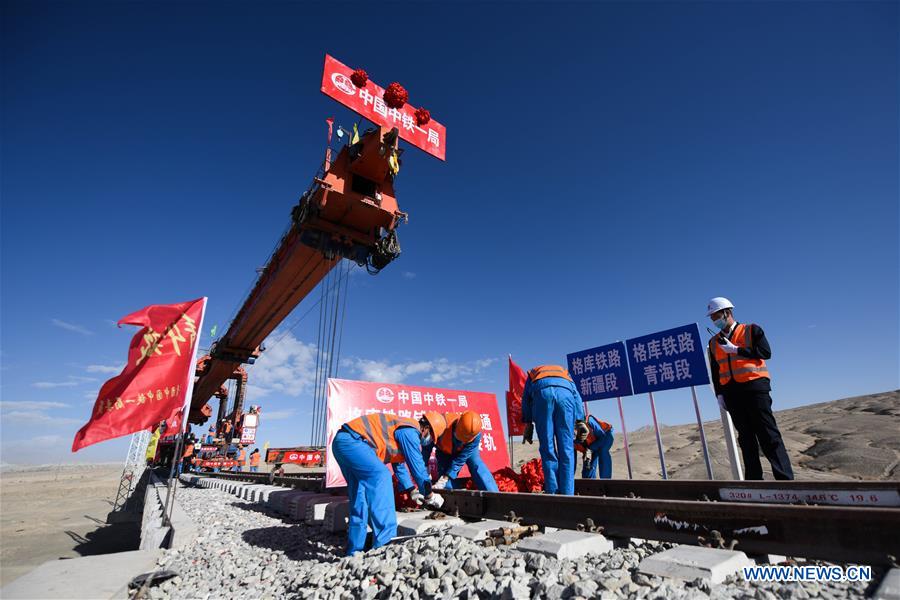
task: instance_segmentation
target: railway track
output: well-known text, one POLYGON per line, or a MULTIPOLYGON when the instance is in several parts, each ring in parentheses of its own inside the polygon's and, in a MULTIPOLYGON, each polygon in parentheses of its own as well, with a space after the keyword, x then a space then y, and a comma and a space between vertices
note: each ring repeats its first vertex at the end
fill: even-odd
MULTIPOLYGON (((595 480, 576 480, 576 496, 446 490, 444 510, 464 518, 506 520, 547 527, 595 531, 611 538, 639 538, 685 544, 732 548, 751 554, 771 554, 857 564, 895 565, 900 554, 900 482, 796 482, 595 480)), ((274 484, 306 491, 323 491, 323 475, 289 475, 274 478, 274 484)), ((211 475, 235 481, 270 483, 268 473, 220 473, 211 475)))

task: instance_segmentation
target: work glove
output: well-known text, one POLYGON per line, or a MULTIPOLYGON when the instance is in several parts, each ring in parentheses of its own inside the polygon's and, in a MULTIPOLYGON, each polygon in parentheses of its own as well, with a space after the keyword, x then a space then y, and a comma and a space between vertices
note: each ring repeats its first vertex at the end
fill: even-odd
POLYGON ((413 489, 409 494, 409 498, 413 501, 420 506, 425 502, 425 499, 421 492, 417 489, 413 489))
POLYGON ((588 426, 584 421, 578 420, 575 424, 575 441, 581 443, 585 442, 589 434, 590 430, 588 426))
POLYGON ((523 443, 533 444, 534 427, 534 423, 528 423, 525 429, 523 436, 523 443))
POLYGON ((425 499, 425 504, 430 507, 435 509, 439 509, 444 505, 444 500, 442 496, 434 493, 425 499))
POLYGON ((726 338, 725 340, 719 343, 723 351, 727 354, 736 354, 739 348, 726 338))
POLYGON ((447 476, 441 476, 433 486, 432 489, 437 490, 441 490, 445 489, 449 479, 447 476))
POLYGON ((716 396, 718 403, 719 406, 721 410, 727 410, 724 399, 723 395, 720 394, 716 396))

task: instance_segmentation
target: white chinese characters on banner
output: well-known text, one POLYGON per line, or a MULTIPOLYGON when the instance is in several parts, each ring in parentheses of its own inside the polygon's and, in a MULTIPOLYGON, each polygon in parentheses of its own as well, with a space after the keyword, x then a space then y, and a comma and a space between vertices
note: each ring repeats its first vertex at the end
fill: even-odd
MULTIPOLYGON (((417 420, 429 410, 445 413, 473 410, 480 415, 482 423, 482 436, 480 444, 483 459, 492 472, 509 465, 505 438, 496 399, 493 394, 388 384, 329 379, 328 384, 327 417, 327 437, 329 448, 334 436, 343 424, 363 415, 384 414, 417 420)), ((329 451, 326 455, 326 487, 344 485, 340 470, 329 451)), ((460 476, 467 476, 467 469, 463 469, 460 476)))

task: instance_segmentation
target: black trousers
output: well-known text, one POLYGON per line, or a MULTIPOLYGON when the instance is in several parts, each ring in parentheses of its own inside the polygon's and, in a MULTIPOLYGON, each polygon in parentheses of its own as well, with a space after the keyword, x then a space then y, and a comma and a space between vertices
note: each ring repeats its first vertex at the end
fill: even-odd
POLYGON ((731 390, 724 393, 726 407, 738 432, 738 441, 744 462, 745 480, 763 480, 762 466, 759 457, 760 448, 769 461, 776 480, 793 480, 794 476, 790 461, 774 416, 771 409, 772 401, 769 391, 749 390, 731 390))

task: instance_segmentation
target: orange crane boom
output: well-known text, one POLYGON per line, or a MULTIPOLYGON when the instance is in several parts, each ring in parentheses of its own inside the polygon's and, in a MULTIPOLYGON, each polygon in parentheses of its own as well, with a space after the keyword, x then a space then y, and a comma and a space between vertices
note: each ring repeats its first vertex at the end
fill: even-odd
POLYGON ((205 404, 241 364, 254 362, 265 339, 315 287, 342 258, 348 258, 376 273, 401 253, 395 229, 408 216, 399 210, 393 184, 399 152, 397 148, 398 130, 379 127, 368 130, 357 143, 344 146, 332 164, 326 155, 325 166, 293 209, 290 226, 224 335, 212 345, 209 357, 194 386, 189 418, 191 423, 203 423, 212 412, 205 404))

